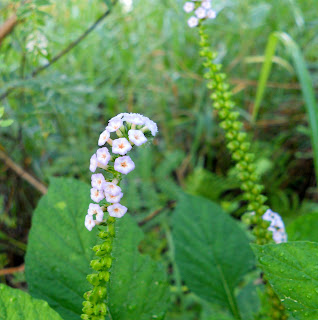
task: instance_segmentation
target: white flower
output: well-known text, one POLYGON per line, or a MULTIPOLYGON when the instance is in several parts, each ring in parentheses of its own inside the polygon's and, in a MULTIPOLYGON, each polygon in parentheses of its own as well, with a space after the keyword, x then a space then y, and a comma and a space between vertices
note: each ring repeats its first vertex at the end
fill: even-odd
POLYGON ((107 202, 112 203, 119 203, 122 197, 123 197, 123 193, 122 192, 118 194, 119 195, 114 196, 110 194, 106 193, 105 192, 106 200, 107 202))
POLYGON ((104 130, 100 135, 98 142, 98 145, 101 146, 105 144, 110 137, 110 132, 106 130, 104 130))
POLYGON ((206 16, 207 18, 211 19, 215 19, 217 15, 216 11, 215 11, 211 9, 207 11, 206 16))
POLYGON ((108 206, 107 210, 108 210, 110 216, 113 217, 120 218, 124 216, 127 211, 127 208, 124 206, 118 203, 108 206))
POLYGON ((145 117, 139 114, 133 113, 129 113, 131 114, 125 114, 123 118, 123 121, 137 125, 144 125, 145 121, 145 117))
POLYGON ((90 166, 89 168, 91 172, 95 172, 97 167, 97 163, 98 163, 96 154, 94 154, 90 159, 90 166))
POLYGON ((141 130, 134 130, 132 129, 128 131, 129 140, 135 144, 135 145, 139 146, 147 142, 147 139, 141 130))
POLYGON ((102 191, 95 188, 91 188, 91 198, 93 201, 98 203, 99 202, 104 199, 104 193, 102 191))
POLYGON ((105 181, 105 180, 104 176, 100 173, 96 174, 93 174, 91 177, 91 183, 92 187, 98 189, 98 190, 102 190, 103 189, 103 185, 105 181))
POLYGON ((197 18, 201 19, 205 18, 207 13, 205 9, 201 7, 198 7, 195 11, 195 16, 196 14, 197 18))
POLYGON ((198 18, 197 18, 193 16, 188 19, 188 24, 190 28, 196 27, 197 26, 199 22, 198 18))
POLYGON ((88 215, 86 215, 85 220, 85 227, 90 231, 92 230, 95 225, 95 221, 93 220, 92 216, 88 215))
POLYGON ((120 138, 113 140, 112 148, 112 152, 116 154, 124 155, 132 149, 132 147, 128 140, 125 138, 120 138))
POLYGON ((102 222, 103 220, 104 214, 103 210, 102 212, 97 213, 96 217, 96 221, 98 222, 102 222))
POLYGON ((187 2, 185 3, 183 8, 185 12, 189 13, 193 11, 195 7, 195 4, 192 2, 187 2))
MULTIPOLYGON (((148 118, 146 118, 145 125, 151 132, 154 137, 158 131, 158 128, 156 123, 148 118)), ((198 18, 192 17, 196 19, 198 18)), ((189 21, 191 19, 190 17, 189 21)))
POLYGON ((262 215, 263 220, 269 221, 271 223, 268 229, 270 231, 273 233, 273 240, 277 243, 286 242, 287 240, 287 234, 285 230, 285 226, 283 221, 281 217, 278 213, 271 211, 273 210, 268 209, 264 214, 263 217, 262 215))
POLYGON ((202 8, 207 9, 211 9, 211 1, 209 0, 205 0, 204 2, 203 0, 201 4, 202 8))
POLYGON ((103 187, 105 194, 109 194, 113 196, 116 196, 121 193, 121 188, 115 184, 110 182, 105 182, 103 185, 103 187))
POLYGON ((110 132, 114 132, 118 130, 123 124, 123 122, 120 118, 116 118, 111 120, 110 120, 107 127, 106 126, 106 130, 110 132))
POLYGON ((114 169, 119 172, 123 174, 127 174, 133 170, 134 170, 135 166, 134 162, 133 162, 129 156, 124 156, 116 159, 114 163, 114 169))
POLYGON ((98 162, 105 166, 106 165, 107 165, 111 157, 111 156, 107 148, 105 147, 98 149, 97 152, 97 158, 98 162))
POLYGON ((103 210, 101 208, 98 204, 94 204, 92 203, 89 205, 88 212, 87 211, 88 215, 93 216, 94 214, 98 215, 99 214, 103 214, 103 210))
POLYGON ((273 232, 273 240, 278 244, 280 243, 287 242, 287 234, 285 230, 286 229, 280 229, 273 232))

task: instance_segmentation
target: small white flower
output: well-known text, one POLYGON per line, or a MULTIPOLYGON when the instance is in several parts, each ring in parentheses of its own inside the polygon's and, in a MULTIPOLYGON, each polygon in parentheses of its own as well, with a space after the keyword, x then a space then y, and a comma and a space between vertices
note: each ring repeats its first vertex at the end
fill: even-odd
POLYGON ((207 11, 206 16, 208 19, 215 19, 217 15, 216 11, 215 11, 211 9, 207 11))
POLYGON ((88 215, 86 215, 85 220, 85 227, 90 231, 92 230, 95 225, 95 221, 93 220, 92 216, 88 215))
POLYGON ((137 146, 139 146, 147 142, 147 139, 141 130, 132 130, 132 129, 128 131, 129 140, 135 144, 137 146))
POLYGON ((102 212, 97 213, 96 217, 96 221, 98 222, 102 222, 103 220, 104 214, 103 210, 102 212))
POLYGON ((98 142, 99 147, 100 146, 103 146, 107 141, 110 137, 110 132, 106 130, 104 130, 100 135, 98 142))
POLYGON ((94 214, 99 215, 97 214, 102 214, 103 212, 103 211, 99 205, 98 204, 94 204, 92 203, 89 205, 88 212, 87 211, 88 215, 93 216, 94 214))
POLYGON ((201 7, 198 7, 195 11, 195 16, 196 14, 197 18, 201 19, 205 18, 207 13, 205 9, 201 7))
POLYGON ((103 185, 103 187, 105 194, 109 194, 113 196, 116 196, 121 193, 121 188, 117 185, 113 183, 109 182, 105 182, 103 185))
POLYGON ((106 126, 106 130, 110 132, 114 132, 118 130, 123 124, 123 122, 120 118, 116 118, 111 120, 110 120, 107 127, 106 126))
POLYGON ((188 19, 188 24, 190 28, 196 27, 197 26, 199 22, 198 18, 197 18, 193 16, 188 19))
POLYGON ((118 194, 119 195, 114 196, 110 194, 106 193, 105 192, 106 200, 107 202, 112 203, 119 203, 122 197, 123 197, 123 193, 122 192, 118 194))
POLYGON ((111 157, 111 156, 107 148, 105 147, 98 149, 97 152, 97 158, 98 162, 105 166, 107 165, 111 157))
POLYGON ((110 216, 113 217, 120 218, 124 216, 127 211, 127 208, 124 206, 118 203, 108 206, 107 210, 108 210, 110 216))
POLYGON ((285 230, 285 226, 283 221, 281 217, 278 213, 271 211, 273 210, 268 209, 264 214, 263 217, 262 215, 263 220, 269 221, 271 223, 268 229, 270 231, 273 233, 273 239, 276 243, 280 243, 288 241, 287 240, 287 234, 285 230))
POLYGON ((90 159, 90 166, 89 168, 91 172, 95 172, 97 167, 97 163, 98 163, 96 154, 94 154, 90 159))
POLYGON ((100 173, 96 174, 93 174, 91 177, 91 183, 92 187, 98 189, 98 190, 102 190, 103 189, 103 185, 105 181, 105 180, 104 176, 100 173))
POLYGON ((116 159, 114 163, 114 169, 119 172, 123 174, 127 174, 136 168, 134 163, 129 156, 124 156, 116 159))
POLYGON ((195 4, 192 2, 187 2, 185 3, 183 8, 185 12, 189 13, 193 11, 195 7, 195 4))
POLYGON ((202 1, 201 6, 205 9, 211 9, 211 1, 209 0, 204 0, 206 1, 202 1))
POLYGON ((91 198, 93 201, 98 203, 99 202, 104 199, 104 193, 102 191, 95 188, 91 188, 91 198))
POLYGON ((112 152, 116 154, 124 155, 132 149, 132 147, 128 140, 125 138, 120 138, 113 140, 112 148, 112 152))
POLYGON ((144 117, 142 115, 134 113, 129 113, 131 114, 125 114, 123 118, 123 121, 137 125, 144 125, 145 121, 144 117))
MULTIPOLYGON (((158 128, 156 123, 148 118, 147 118, 145 122, 145 126, 150 130, 153 136, 155 136, 158 131, 158 128)), ((192 17, 196 19, 198 18, 192 17)), ((191 19, 190 17, 189 21, 191 19)))
POLYGON ((285 242, 287 242, 287 234, 285 230, 286 229, 281 229, 279 230, 278 230, 274 232, 273 233, 273 239, 277 244, 285 242))

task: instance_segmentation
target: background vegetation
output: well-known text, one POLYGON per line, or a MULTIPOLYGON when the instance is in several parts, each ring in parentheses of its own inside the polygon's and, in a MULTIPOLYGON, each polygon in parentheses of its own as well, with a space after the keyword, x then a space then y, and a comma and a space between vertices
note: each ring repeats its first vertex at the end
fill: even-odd
MULTIPOLYGON (((216 201, 229 213, 238 218, 246 211, 224 142, 222 131, 216 126, 214 115, 204 83, 198 49, 197 31, 187 28, 182 0, 146 1, 134 0, 131 8, 122 2, 90 34, 59 60, 41 72, 36 72, 76 39, 106 11, 105 1, 98 0, 33 1, 32 5, 18 1, 5 0, 0 3, 0 23, 5 23, 16 11, 18 23, 10 34, 2 40, 0 51, 0 107, 4 107, 2 119, 14 121, 0 124, 0 149, 2 161, 0 165, 0 268, 22 266, 33 211, 52 176, 74 177, 85 182, 91 180, 88 168, 89 159, 96 147, 96 139, 109 118, 120 112, 140 112, 158 123, 160 132, 154 148, 143 148, 135 156, 138 164, 126 181, 125 205, 144 229, 146 236, 139 249, 149 254, 155 259, 164 261, 170 274, 174 299, 171 303, 168 319, 196 319, 203 305, 179 285, 171 242, 171 211, 180 189, 216 201), (35 187, 25 181, 25 172, 31 173, 41 184, 35 187)), ((273 60, 273 66, 256 121, 252 119, 258 82, 265 59, 265 49, 269 36, 276 31, 287 32, 298 44, 308 66, 315 90, 318 85, 318 36, 317 3, 313 0, 264 0, 221 1, 223 7, 217 19, 209 23, 208 30, 212 46, 219 51, 219 58, 230 77, 237 104, 257 157, 258 170, 262 175, 271 208, 282 215, 287 225, 303 214, 318 212, 316 181, 308 115, 295 65, 285 46, 279 43, 273 60)), ((25 287, 24 276, 22 272, 0 276, 1 281, 15 287, 25 287)))

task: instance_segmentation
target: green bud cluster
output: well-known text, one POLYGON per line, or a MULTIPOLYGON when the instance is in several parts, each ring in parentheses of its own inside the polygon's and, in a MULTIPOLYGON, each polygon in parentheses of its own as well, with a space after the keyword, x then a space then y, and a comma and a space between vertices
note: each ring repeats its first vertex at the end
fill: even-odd
POLYGON ((95 272, 87 276, 87 280, 94 288, 84 294, 83 311, 81 318, 85 320, 105 320, 107 312, 107 284, 110 278, 110 269, 112 264, 112 260, 111 251, 112 253, 113 240, 115 236, 115 218, 109 216, 106 223, 107 225, 107 231, 100 229, 98 235, 98 237, 103 241, 99 244, 94 246, 93 250, 95 253, 96 259, 92 260, 90 264, 91 267, 95 272))
MULTIPOLYGON (((199 29, 200 41, 200 56, 204 58, 203 66, 208 70, 203 76, 207 81, 207 88, 212 91, 210 98, 212 99, 214 108, 218 111, 218 116, 220 120, 220 127, 225 131, 226 145, 231 154, 232 159, 235 163, 244 197, 248 203, 247 210, 255 214, 248 213, 244 215, 242 220, 249 226, 252 227, 252 231, 256 239, 256 243, 262 245, 272 241, 272 233, 268 231, 269 223, 261 218, 268 208, 265 204, 268 198, 262 194, 264 187, 260 183, 260 178, 257 174, 254 160, 255 156, 250 150, 251 146, 248 140, 247 135, 243 130, 243 124, 239 119, 239 113, 234 110, 235 105, 232 99, 232 94, 228 83, 226 74, 222 72, 222 64, 214 64, 213 60, 217 57, 217 53, 211 50, 208 41, 208 37, 204 30, 204 28, 201 24, 199 29)), ((276 295, 275 303, 277 307, 274 312, 275 318, 282 320, 286 318, 283 306, 276 295)))

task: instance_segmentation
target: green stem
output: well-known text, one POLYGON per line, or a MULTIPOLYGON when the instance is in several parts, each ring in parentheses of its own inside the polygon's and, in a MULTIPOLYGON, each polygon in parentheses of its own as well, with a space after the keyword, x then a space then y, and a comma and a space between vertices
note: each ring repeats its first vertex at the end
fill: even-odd
MULTIPOLYGON (((220 120, 220 126, 225 132, 227 147, 230 152, 238 173, 238 178, 241 182, 241 189, 245 198, 248 202, 247 210, 254 213, 254 215, 248 214, 243 217, 243 221, 254 229, 252 231, 256 239, 256 243, 263 245, 272 241, 272 233, 268 230, 269 222, 261 218, 268 208, 265 204, 267 197, 262 194, 264 188, 256 171, 256 167, 254 162, 255 156, 250 150, 251 145, 248 141, 246 133, 242 130, 243 126, 242 122, 238 120, 240 114, 233 109, 235 105, 231 98, 232 94, 227 80, 226 74, 221 72, 222 65, 213 63, 218 54, 211 50, 208 41, 208 37, 204 30, 202 23, 199 28, 200 40, 200 54, 204 59, 203 65, 207 70, 204 76, 208 81, 207 88, 213 90, 211 97, 214 109, 218 110, 218 116, 220 120)), ((267 291, 272 303, 272 308, 271 315, 272 319, 282 320, 287 319, 283 307, 271 287, 267 284, 267 291)), ((236 309, 231 308, 234 315, 238 320, 240 316, 236 309)))
POLYGON ((93 289, 84 294, 85 301, 83 303, 83 310, 82 319, 87 320, 105 320, 107 313, 110 314, 107 305, 107 283, 109 282, 110 274, 109 270, 110 270, 112 263, 112 256, 111 256, 113 240, 115 236, 115 218, 111 217, 108 217, 107 222, 107 231, 100 229, 98 236, 102 241, 101 243, 93 247, 97 259, 92 260, 90 264, 93 270, 98 271, 87 276, 87 281, 93 285, 93 289))

